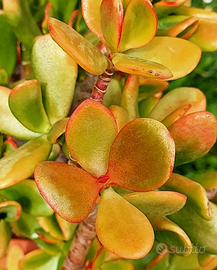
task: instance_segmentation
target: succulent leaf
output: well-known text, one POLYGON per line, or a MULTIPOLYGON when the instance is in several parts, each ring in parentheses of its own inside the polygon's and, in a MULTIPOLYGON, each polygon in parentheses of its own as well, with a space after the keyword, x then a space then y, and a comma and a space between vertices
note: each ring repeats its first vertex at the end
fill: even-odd
POLYGON ((146 255, 150 250, 153 244, 154 240, 154 234, 151 226, 147 218, 137 209, 129 203, 119 195, 112 190, 111 186, 110 188, 103 190, 100 202, 98 207, 98 211, 96 223, 96 227, 97 235, 100 241, 107 249, 116 254, 122 257, 126 258, 137 259, 142 257, 146 255), (135 231, 135 225, 137 229, 135 231))
POLYGON ((49 22, 49 30, 52 37, 66 53, 70 56, 84 69, 89 72, 93 74, 98 75, 102 74, 106 69, 108 65, 108 61, 106 57, 94 46, 90 43, 82 36, 69 26, 58 20, 50 17, 49 22))
POLYGON ((133 270, 135 269, 133 264, 131 262, 123 260, 115 260, 117 261, 105 262, 99 267, 103 270, 133 270))
POLYGON ((123 127, 115 139, 112 145, 109 156, 108 174, 110 177, 109 181, 110 185, 113 184, 120 186, 124 188, 136 191, 143 191, 155 189, 162 185, 169 177, 173 169, 174 155, 175 150, 173 141, 164 125, 157 121, 148 118, 140 119, 140 118, 132 121, 123 127))
POLYGON ((0 235, 1 239, 0 252, 0 260, 4 255, 6 250, 7 250, 9 242, 10 242, 11 236, 11 229, 9 225, 6 221, 2 220, 0 220, 0 235))
POLYGON ((22 124, 27 128, 32 131, 38 133, 47 133, 50 127, 50 123, 48 117, 46 113, 43 105, 41 89, 39 81, 35 80, 30 80, 22 83, 16 86, 11 92, 9 96, 9 105, 12 112, 17 119, 22 124))
POLYGON ((58 214, 63 218, 70 222, 79 222, 83 220, 89 214, 95 203, 100 190, 101 186, 97 184, 96 179, 85 171, 73 166, 64 163, 58 162, 42 162, 37 165, 35 169, 35 176, 36 182, 40 192, 44 198, 48 203, 55 211, 58 214), (64 196, 64 201, 62 197, 62 196, 64 196))
POLYGON ((98 177, 106 173, 107 169, 109 151, 112 143, 117 133, 117 126, 114 118, 110 111, 100 103, 90 99, 83 102, 74 112, 70 118, 67 126, 66 135, 66 142, 70 153, 73 158, 81 165, 83 169, 87 171, 94 176, 98 177))
POLYGON ((117 123, 118 131, 120 131, 122 127, 128 123, 129 121, 129 116, 127 112, 121 107, 116 105, 113 105, 109 107, 109 109, 112 113, 117 123))
POLYGON ((2 218, 6 221, 14 221, 18 219, 19 219, 22 209, 21 205, 18 202, 14 201, 5 201, 0 203, 0 220, 2 219, 1 216, 2 215, 6 217, 2 218))
POLYGON ((22 248, 20 246, 16 245, 9 247, 7 253, 6 264, 7 270, 19 270, 19 263, 20 259, 24 256, 24 252, 22 248))
POLYGON ((128 50, 125 54, 132 57, 136 57, 147 61, 156 62, 166 67, 173 75, 173 77, 170 77, 169 80, 174 80, 182 77, 190 73, 197 65, 200 59, 201 55, 201 49, 196 45, 186 40, 178 38, 170 37, 155 37, 151 42, 141 48, 128 50))

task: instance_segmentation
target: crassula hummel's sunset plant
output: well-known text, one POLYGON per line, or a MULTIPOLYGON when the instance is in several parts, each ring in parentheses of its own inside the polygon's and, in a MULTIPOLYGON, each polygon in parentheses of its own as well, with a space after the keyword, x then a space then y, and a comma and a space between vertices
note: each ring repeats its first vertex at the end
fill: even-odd
POLYGON ((40 0, 36 1, 20 0, 1 0, 0 9, 0 85, 0 270, 125 270, 160 269, 213 270, 217 264, 217 212, 216 171, 207 171, 191 177, 179 171, 187 163, 198 160, 209 152, 216 153, 213 147, 216 141, 217 129, 215 110, 208 111, 206 98, 199 84, 185 86, 182 79, 197 73, 208 76, 200 62, 202 52, 216 51, 216 13, 212 4, 206 4, 211 10, 193 7, 186 0, 165 1, 133 0, 40 0), (199 63, 200 68, 191 73, 199 63))

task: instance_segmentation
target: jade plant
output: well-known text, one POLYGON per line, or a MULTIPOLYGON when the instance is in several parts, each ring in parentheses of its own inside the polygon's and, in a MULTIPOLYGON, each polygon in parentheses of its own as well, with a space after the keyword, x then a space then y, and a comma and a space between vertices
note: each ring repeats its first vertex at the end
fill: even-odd
POLYGON ((203 172, 191 179, 177 172, 177 168, 205 156, 215 144, 217 135, 217 117, 207 110, 207 102, 204 94, 199 88, 182 85, 171 89, 167 87, 194 71, 204 53, 217 51, 217 12, 195 7, 185 0, 169 1, 131 0, 73 0, 42 0, 38 1, 18 0, 1 0, 0 25, 2 36, 0 40, 0 233, 0 269, 37 270, 43 269, 56 270, 84 269, 89 270, 122 270, 161 269, 212 270, 217 266, 216 229, 217 218, 216 171, 203 172))

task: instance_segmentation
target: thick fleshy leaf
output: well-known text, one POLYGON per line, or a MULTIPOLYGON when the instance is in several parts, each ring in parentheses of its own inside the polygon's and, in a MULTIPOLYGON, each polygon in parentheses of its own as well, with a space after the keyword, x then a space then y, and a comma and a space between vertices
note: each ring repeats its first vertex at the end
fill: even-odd
POLYGON ((177 8, 183 5, 186 1, 187 0, 183 0, 167 1, 163 1, 161 0, 154 4, 154 7, 156 11, 158 18, 163 17, 164 17, 169 14, 174 12, 177 8))
POLYGON ((217 206, 214 204, 210 202, 210 206, 211 206, 213 212, 213 216, 212 220, 206 220, 198 215, 191 206, 191 202, 187 202, 185 206, 179 211, 169 216, 169 220, 170 219, 182 228, 187 234, 193 243, 197 243, 199 247, 201 247, 205 248, 206 252, 213 254, 217 254, 217 248, 215 242, 216 244, 217 238, 217 206))
MULTIPOLYGON (((201 269, 199 264, 198 261, 198 251, 193 245, 193 249, 191 254, 185 257, 174 254, 172 254, 170 255, 168 263, 171 267, 171 269, 179 269, 196 270, 194 269, 201 270, 212 270, 208 268, 209 269, 203 268, 201 269)), ((203 247, 199 250, 202 252, 204 252, 204 247, 203 247)), ((163 268, 155 268, 160 270, 163 268)))
POLYGON ((129 121, 134 120, 132 119, 138 118, 139 115, 138 110, 138 104, 137 97, 138 99, 139 81, 139 77, 136 75, 129 75, 122 93, 121 102, 121 107, 128 113, 129 117, 129 121))
POLYGON ((113 105, 109 107, 109 109, 112 113, 117 123, 118 131, 120 131, 122 127, 128 123, 129 121, 129 116, 127 112, 121 107, 119 106, 113 105))
POLYGON ((48 140, 52 143, 53 143, 53 144, 57 142, 58 137, 59 137, 65 132, 66 126, 68 122, 69 118, 65 118, 55 123, 49 131, 48 135, 47 136, 48 140))
POLYGON ((62 232, 56 219, 56 215, 54 213, 54 215, 46 217, 38 217, 37 219, 41 227, 44 231, 48 233, 53 237, 60 240, 64 240, 64 238, 62 232))
POLYGON ((184 205, 186 201, 186 196, 182 194, 177 192, 163 191, 151 191, 149 192, 135 192, 124 195, 124 198, 136 207, 142 212, 146 215, 161 216, 163 216, 168 215, 180 210, 184 205))
POLYGON ((21 204, 23 211, 30 214, 34 216, 48 216, 53 214, 53 210, 50 207, 44 200, 39 193, 39 192, 35 183, 35 181, 31 180, 25 180, 12 186, 5 189, 0 190, 0 194, 6 198, 8 200, 12 200, 16 201, 21 204))
POLYGON ((31 50, 33 43, 34 38, 41 34, 41 33, 32 15, 30 10, 29 3, 27 0, 4 0, 3 3, 3 8, 8 22, 11 26, 13 28, 14 32, 23 45, 25 49, 31 50))
POLYGON ((9 248, 7 252, 6 267, 7 270, 20 270, 19 266, 19 262, 22 257, 24 256, 24 252, 22 248, 17 245, 14 245, 9 248))
POLYGON ((162 188, 165 190, 171 190, 179 192, 187 196, 187 200, 191 205, 192 208, 196 211, 198 215, 205 219, 210 220, 212 219, 212 210, 210 207, 209 201, 207 198, 205 189, 199 184, 181 175, 173 173, 166 183, 164 185, 162 188))
POLYGON ((151 61, 156 62, 164 66, 170 70, 173 75, 169 80, 174 80, 182 77, 190 73, 197 65, 200 59, 201 55, 201 49, 196 45, 186 40, 178 38, 170 37, 155 37, 150 43, 145 46, 138 49, 132 49, 127 51, 126 54, 130 56, 139 58, 147 61, 151 61))
MULTIPOLYGON (((147 270, 159 270, 166 269, 168 267, 169 263, 170 255, 168 251, 167 250, 161 250, 160 248, 160 252, 157 253, 160 254, 150 263, 146 269, 147 270), (162 251, 162 254, 161 252, 162 251)), ((164 245, 163 248, 167 246, 165 245, 164 245)), ((160 247, 161 249, 161 246, 160 247)))
POLYGON ((217 122, 216 117, 212 114, 206 111, 202 112, 196 112, 182 117, 171 125, 169 128, 170 133, 173 138, 175 142, 176 148, 176 159, 175 163, 177 165, 190 162, 205 155, 209 151, 216 141, 217 131, 217 122))
POLYGON ((100 269, 105 270, 133 270, 135 269, 133 264, 131 262, 123 260, 117 260, 115 261, 107 262, 103 263, 100 267, 100 269))
POLYGON ((217 171, 206 171, 208 172, 201 173, 193 176, 193 180, 197 182, 201 185, 206 189, 213 189, 217 187, 217 171))
POLYGON ((109 151, 112 143, 117 133, 117 126, 114 118, 110 111, 100 103, 90 99, 83 102, 76 110, 70 118, 67 126, 66 135, 66 142, 70 153, 73 158, 81 165, 83 169, 87 171, 94 176, 98 177, 106 173, 107 169, 109 151))
POLYGON ((76 79, 77 79, 77 65, 75 61, 66 53, 65 53, 51 37, 49 34, 42 36, 38 37, 35 42, 32 51, 32 57, 31 57, 33 69, 36 77, 41 83, 43 100, 45 109, 50 121, 52 124, 60 120, 68 115, 71 105, 73 97, 76 79))
POLYGON ((14 221, 18 219, 19 219, 22 209, 21 205, 18 202, 14 201, 5 201, 0 203, 0 220, 3 219, 6 221, 14 221))
POLYGON ((54 256, 48 253, 41 249, 38 249, 27 254, 20 262, 20 266, 22 270, 42 270, 57 269, 59 258, 59 256, 54 256))
POLYGON ((63 218, 70 222, 79 222, 87 217, 94 205, 101 187, 96 181, 96 179, 86 172, 74 166, 59 162, 44 162, 38 164, 35 169, 35 178, 40 192, 44 198, 48 203, 55 211, 59 215, 63 218), (62 195, 65 199, 63 201, 62 195))
POLYGON ((190 41, 196 44, 201 48, 203 52, 209 52, 216 51, 217 49, 217 39, 216 35, 217 29, 217 12, 216 15, 216 19, 211 20, 205 19, 200 19, 199 22, 198 26, 196 30, 193 35, 189 38, 190 41))
POLYGON ((101 26, 100 7, 102 0, 94 0, 96 1, 88 0, 82 0, 82 14, 86 23, 88 27, 100 40, 104 42, 104 38, 102 32, 101 26))
POLYGON ((123 25, 123 29, 121 35, 121 39, 119 47, 119 51, 121 52, 125 51, 129 49, 141 47, 145 45, 151 41, 155 35, 157 28, 157 16, 155 10, 149 0, 131 0, 127 6, 125 11, 123 25))
POLYGON ((155 97, 156 96, 151 96, 147 98, 138 103, 139 113, 140 117, 147 117, 150 112, 155 106, 159 101, 159 98, 155 97))
POLYGON ((35 167, 38 163, 47 159, 51 150, 51 144, 47 141, 46 137, 43 136, 32 140, 26 143, 10 154, 6 156, 0 160, 0 189, 6 188, 11 186, 31 176, 33 173, 35 167))
POLYGON ((58 223, 64 237, 65 242, 66 241, 70 240, 73 236, 77 228, 77 224, 73 223, 71 223, 62 218, 58 215, 56 213, 56 219, 58 223))
POLYGON ((69 26, 58 20, 50 17, 49 22, 49 30, 52 37, 62 48, 65 52, 69 54, 82 68, 89 72, 93 74, 98 75, 102 74, 106 69, 108 65, 108 61, 106 57, 96 47, 90 43, 82 36, 69 26))
POLYGON ((108 108, 113 105, 120 105, 120 103, 122 91, 120 84, 120 82, 116 79, 112 79, 109 84, 107 88, 107 92, 105 94, 103 98, 103 105, 107 107, 108 108))
POLYGON ((12 112, 17 119, 22 124, 31 131, 41 133, 47 133, 50 127, 50 124, 46 113, 43 104, 40 83, 36 80, 30 80, 22 83, 16 86, 11 92, 9 96, 9 105, 12 112))
POLYGON ((193 16, 204 19, 212 19, 216 20, 217 18, 217 13, 209 9, 205 9, 193 7, 183 6, 181 7, 180 7, 173 13, 181 15, 193 16))
POLYGON ((115 184, 127 189, 138 191, 143 191, 155 189, 164 184, 171 174, 173 167, 175 151, 175 145, 168 131, 163 124, 152 119, 144 118, 145 119, 140 118, 132 121, 123 127, 117 136, 111 148, 109 159, 108 174, 111 178, 109 180, 110 184, 115 184))
POLYGON ((12 135, 13 136, 24 140, 28 140, 39 136, 41 134, 35 133, 33 132, 24 127, 14 116, 11 111, 8 104, 8 98, 11 91, 10 89, 2 86, 0 86, 0 114, 2 119, 0 123, 0 132, 6 134, 12 135))
MULTIPOLYGON (((1 34, 0 45, 0 53, 1 51, 0 58, 0 68, 3 68, 6 72, 9 77, 11 76, 14 70, 16 63, 16 59, 17 51, 16 49, 17 45, 17 41, 14 33, 11 27, 8 23, 6 19, 5 13, 1 11, 0 14, 0 30, 1 34)), ((7 79, 6 82, 4 83, 7 83, 7 79)))
POLYGON ((117 52, 121 36, 122 31, 123 15, 124 12, 122 2, 121 0, 112 0, 108 1, 106 0, 102 0, 101 6, 100 7, 101 27, 104 38, 107 44, 111 51, 112 52, 117 52))
POLYGON ((171 221, 165 217, 160 217, 150 216, 149 219, 155 231, 156 237, 157 240, 162 243, 166 243, 168 245, 168 249, 172 254, 176 253, 180 255, 187 256, 191 253, 192 249, 192 246, 191 241, 185 232, 176 224, 171 221))
POLYGON ((206 98, 202 91, 196 88, 190 87, 181 87, 173 90, 167 93, 159 102, 153 109, 149 114, 148 117, 161 121, 169 115, 181 107, 190 104, 191 106, 187 113, 188 114, 199 111, 204 111, 206 108, 206 98))
POLYGON ((150 250, 154 242, 154 235, 153 230, 147 218, 137 209, 129 203, 119 195, 112 190, 111 186, 110 188, 103 190, 101 198, 99 205, 96 223, 96 227, 97 235, 100 241, 107 249, 116 254, 122 257, 127 258, 136 259, 141 258, 147 254, 150 250))
MULTIPOLYGON (((36 233, 38 234, 39 238, 45 242, 50 244, 61 245, 62 241, 54 237, 49 233, 44 231, 44 230, 40 228, 41 229, 36 229, 36 233)), ((57 250, 59 250, 58 248, 57 250)))
POLYGON ((16 221, 10 222, 10 224, 15 234, 26 237, 27 238, 34 239, 38 237, 37 233, 34 231, 39 228, 40 228, 40 226, 36 218, 36 217, 33 216, 22 211, 20 218, 16 221))
POLYGON ((131 74, 140 75, 147 77, 155 78, 160 79, 168 79, 172 78, 173 75, 169 69, 163 65, 157 62, 159 61, 155 61, 143 59, 138 56, 134 55, 118 53, 117 53, 113 56, 112 61, 116 69, 123 72, 131 74))
POLYGON ((5 252, 6 251, 11 238, 11 229, 9 225, 6 221, 2 220, 0 220, 0 236, 1 240, 0 249, 0 259, 4 256, 5 252))

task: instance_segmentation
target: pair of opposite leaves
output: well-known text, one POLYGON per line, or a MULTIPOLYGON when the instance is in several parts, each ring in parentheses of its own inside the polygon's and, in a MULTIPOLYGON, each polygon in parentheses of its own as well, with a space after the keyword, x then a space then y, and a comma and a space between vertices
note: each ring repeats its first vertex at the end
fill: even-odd
POLYGON ((38 164, 35 169, 35 178, 40 192, 45 199, 58 214, 70 222, 79 222, 88 216, 97 200, 99 193, 101 193, 98 209, 96 228, 99 239, 106 248, 123 257, 138 258, 145 256, 152 247, 154 239, 153 229, 145 215, 115 192, 111 186, 115 185, 135 191, 147 191, 156 189, 165 183, 169 177, 173 168, 175 152, 174 142, 165 126, 156 120, 150 119, 135 119, 123 127, 118 134, 116 122, 110 111, 101 104, 90 99, 85 101, 78 107, 69 120, 66 131, 66 142, 70 153, 84 169, 58 162, 43 162, 38 164))

